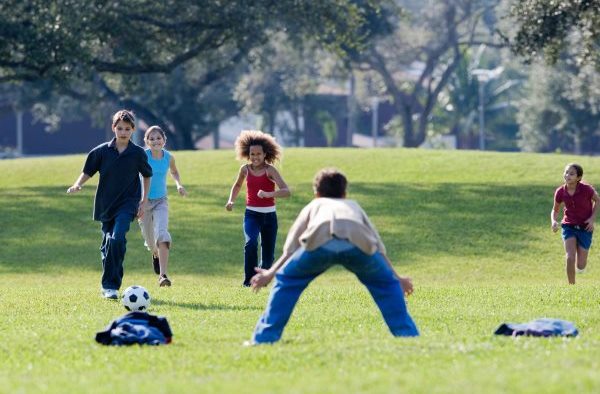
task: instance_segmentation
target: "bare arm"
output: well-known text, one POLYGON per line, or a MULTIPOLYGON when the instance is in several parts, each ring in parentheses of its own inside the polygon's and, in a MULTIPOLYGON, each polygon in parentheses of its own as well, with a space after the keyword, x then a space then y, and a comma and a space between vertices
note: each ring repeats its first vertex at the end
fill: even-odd
POLYGON ((83 184, 88 181, 91 177, 83 172, 82 172, 78 178, 72 186, 68 188, 67 193, 70 194, 78 192, 82 189, 83 184))
POLYGON ((557 218, 560 208, 561 203, 554 202, 552 211, 551 212, 551 227, 553 232, 557 232, 559 227, 559 222, 558 224, 557 218))
POLYGON ((245 165, 240 168, 237 178, 232 187, 230 193, 228 201, 225 207, 230 212, 233 208, 234 202, 238 195, 243 183, 246 176, 246 167, 245 165))
POLYGON ((383 256, 388 265, 394 274, 398 279, 404 292, 407 296, 411 295, 414 291, 412 281, 413 280, 409 277, 401 276, 397 274, 392 265, 391 262, 388 257, 385 253, 382 253, 383 256))
POLYGON ((176 166, 174 157, 171 154, 170 159, 170 172, 171 176, 174 180, 175 181, 178 193, 182 196, 186 196, 188 194, 187 193, 184 187, 181 183, 180 176, 178 170, 176 166))
POLYGON ((301 246, 299 239, 308 226, 312 204, 309 204, 303 208, 289 230, 284 246, 282 255, 272 266, 269 270, 255 268, 257 274, 251 278, 251 283, 253 290, 257 292, 260 288, 268 285, 273 278, 275 274, 301 246))
POLYGON ((598 203, 600 200, 599 194, 595 192, 592 198, 593 204, 592 213, 590 217, 586 220, 586 230, 589 231, 593 231, 594 229, 595 215, 596 217, 598 203))
POLYGON ((276 272, 288 261, 292 254, 284 254, 272 265, 270 269, 266 270, 261 268, 255 268, 257 274, 251 278, 251 284, 253 291, 258 292, 262 287, 266 287, 271 281, 275 275, 276 272))
POLYGON ((275 167, 269 166, 267 169, 267 174, 276 184, 279 189, 272 192, 266 192, 260 189, 257 195, 261 198, 281 198, 290 197, 291 193, 287 185, 275 167))
POLYGON ((151 179, 151 177, 143 177, 142 179, 143 187, 142 198, 139 204, 137 218, 143 218, 146 202, 147 204, 149 190, 151 179))

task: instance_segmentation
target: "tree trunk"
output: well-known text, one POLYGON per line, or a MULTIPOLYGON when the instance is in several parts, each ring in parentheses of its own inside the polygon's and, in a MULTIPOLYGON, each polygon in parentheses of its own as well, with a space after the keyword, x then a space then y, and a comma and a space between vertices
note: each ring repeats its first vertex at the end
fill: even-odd
POLYGON ((400 109, 400 114, 401 112, 404 127, 403 144, 404 147, 415 147, 413 139, 414 139, 414 127, 412 117, 412 111, 411 107, 407 105, 403 105, 400 109))

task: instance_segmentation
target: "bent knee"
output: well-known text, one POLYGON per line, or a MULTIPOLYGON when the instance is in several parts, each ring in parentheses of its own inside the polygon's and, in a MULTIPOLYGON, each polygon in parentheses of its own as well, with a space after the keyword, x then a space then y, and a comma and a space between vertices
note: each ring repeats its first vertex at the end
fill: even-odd
POLYGON ((161 230, 157 235, 156 233, 156 242, 157 244, 161 243, 165 243, 169 244, 172 242, 171 237, 169 232, 165 230, 161 230))

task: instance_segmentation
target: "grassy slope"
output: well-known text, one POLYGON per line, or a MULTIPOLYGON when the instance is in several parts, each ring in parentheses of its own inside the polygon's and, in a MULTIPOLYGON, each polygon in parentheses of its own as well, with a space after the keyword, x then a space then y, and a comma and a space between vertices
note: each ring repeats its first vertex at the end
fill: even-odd
POLYGON ((311 198, 311 177, 322 166, 338 166, 350 177, 350 197, 359 201, 376 224, 400 273, 412 275, 417 290, 408 305, 423 335, 416 339, 391 338, 368 294, 349 273, 336 269, 319 278, 304 294, 279 345, 248 349, 239 346, 247 338, 266 301, 267 293, 253 294, 240 287, 243 238, 241 230, 243 195, 232 214, 222 209, 238 166, 231 152, 176 152, 178 165, 190 197, 182 200, 171 189, 172 275, 175 285, 169 289, 158 289, 136 224, 131 226, 123 285, 143 284, 154 296, 153 312, 168 316, 176 336, 174 345, 160 348, 104 348, 93 343, 93 334, 122 312, 120 305, 99 298, 99 225, 91 221, 94 178, 78 196, 63 194, 82 166, 83 156, 0 161, 0 246, 0 333, 0 391, 56 392, 88 390, 99 392, 123 391, 247 392, 254 391, 317 392, 412 392, 501 391, 538 392, 599 391, 597 351, 600 344, 596 258, 592 249, 591 270, 575 287, 565 285, 560 237, 548 229, 553 189, 560 183, 564 164, 575 159, 585 167, 587 181, 600 186, 599 158, 565 156, 408 150, 286 149, 281 171, 295 195, 278 203, 280 230, 278 251, 294 216, 311 198), (574 320, 583 334, 575 340, 497 338, 490 334, 501 321, 524 321, 546 316, 574 320))

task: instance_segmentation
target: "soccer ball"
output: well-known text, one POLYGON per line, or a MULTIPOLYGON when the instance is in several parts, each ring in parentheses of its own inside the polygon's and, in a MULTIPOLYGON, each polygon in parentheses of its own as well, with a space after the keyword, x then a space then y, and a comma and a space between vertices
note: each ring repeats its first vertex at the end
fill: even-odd
POLYGON ((134 285, 127 288, 122 294, 122 303, 128 311, 147 311, 150 305, 151 298, 147 290, 143 287, 138 285, 134 285))

